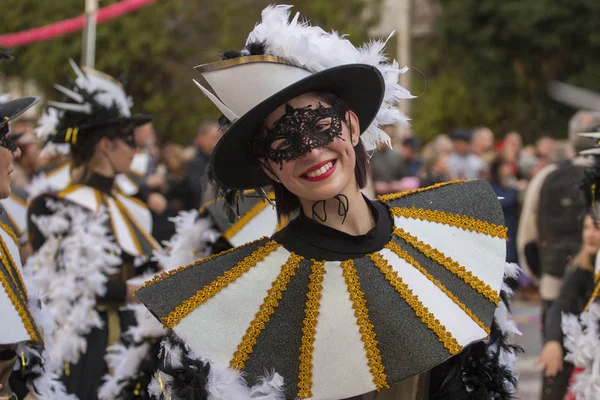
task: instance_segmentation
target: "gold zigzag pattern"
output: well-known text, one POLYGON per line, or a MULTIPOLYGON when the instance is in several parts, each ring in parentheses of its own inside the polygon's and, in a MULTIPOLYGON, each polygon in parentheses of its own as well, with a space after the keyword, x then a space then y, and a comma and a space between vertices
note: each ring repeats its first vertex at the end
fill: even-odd
POLYGON ((433 260, 461 279, 495 305, 498 305, 499 299, 499 294, 486 283, 469 271, 463 266, 438 250, 412 236, 401 228, 395 227, 394 234, 414 247, 427 257, 433 260))
POLYGON ((257 264, 262 261, 271 253, 277 249, 280 245, 273 241, 269 241, 241 261, 233 268, 225 272, 209 285, 198 291, 191 297, 179 305, 171 312, 166 317, 162 318, 162 323, 167 327, 172 329, 176 325, 193 310, 214 296, 257 264))
POLYGON ((418 270, 429 280, 457 305, 479 326, 489 335, 490 333, 490 328, 486 327, 484 323, 464 304, 438 280, 434 277, 411 256, 396 243, 392 241, 385 246, 400 258, 404 260, 413 266, 418 270))
POLYGON ((369 318, 368 310, 356 271, 353 260, 348 260, 341 263, 341 267, 353 306, 354 312, 365 349, 369 367, 375 385, 378 391, 384 388, 389 388, 376 337, 376 335, 373 329, 374 327, 369 318))
POLYGON ((402 299, 411 307, 415 314, 438 338, 451 355, 459 354, 463 348, 446 328, 421 302, 418 297, 412 291, 403 281, 401 277, 396 273, 382 255, 377 253, 373 253, 368 255, 373 262, 378 267, 385 277, 396 290, 402 299))
POLYGON ((325 272, 324 263, 313 260, 312 271, 310 278, 309 288, 305 310, 305 317, 302 330, 303 334, 299 360, 300 360, 298 389, 299 387, 298 398, 303 399, 312 397, 312 354, 313 354, 317 320, 319 315, 320 301, 322 296, 321 292, 323 288, 322 284, 325 272))
POLYGON ((470 180, 457 180, 453 181, 445 182, 422 188, 420 188, 408 191, 402 192, 383 195, 377 196, 378 200, 384 203, 402 198, 403 197, 418 193, 435 189, 449 185, 460 183, 468 182, 470 180))
POLYGON ((407 208, 394 207, 389 210, 393 216, 415 219, 443 224, 456 227, 464 230, 481 233, 495 237, 507 239, 507 228, 501 225, 492 224, 487 222, 470 217, 433 210, 422 209, 413 207, 407 208))
POLYGON ((268 291, 268 293, 247 330, 235 353, 233 358, 230 363, 230 367, 238 370, 242 370, 252 351, 260 334, 264 329, 278 305, 291 279, 295 274, 303 258, 293 253, 291 253, 287 261, 281 268, 279 275, 273 282, 271 287, 268 291))

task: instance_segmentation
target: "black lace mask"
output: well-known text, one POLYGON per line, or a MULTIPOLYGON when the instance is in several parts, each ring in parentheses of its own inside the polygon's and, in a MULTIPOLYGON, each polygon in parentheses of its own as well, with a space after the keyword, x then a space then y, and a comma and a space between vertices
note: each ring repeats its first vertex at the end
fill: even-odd
POLYGON ((281 118, 277 120, 272 128, 267 128, 265 137, 255 140, 255 148, 260 155, 282 165, 283 161, 290 161, 298 158, 316 148, 322 147, 333 141, 337 137, 342 137, 342 126, 343 112, 337 104, 327 108, 320 103, 316 110, 310 107, 294 108, 286 103, 286 112, 281 118))

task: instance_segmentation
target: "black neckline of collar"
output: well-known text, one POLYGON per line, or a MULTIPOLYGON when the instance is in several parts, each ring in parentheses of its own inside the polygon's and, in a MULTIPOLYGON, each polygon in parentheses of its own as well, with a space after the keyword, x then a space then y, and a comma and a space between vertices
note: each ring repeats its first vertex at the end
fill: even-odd
POLYGON ((114 186, 115 177, 107 177, 94 172, 92 172, 88 178, 84 181, 82 183, 93 188, 98 190, 103 193, 110 195, 112 195, 113 190, 114 186))

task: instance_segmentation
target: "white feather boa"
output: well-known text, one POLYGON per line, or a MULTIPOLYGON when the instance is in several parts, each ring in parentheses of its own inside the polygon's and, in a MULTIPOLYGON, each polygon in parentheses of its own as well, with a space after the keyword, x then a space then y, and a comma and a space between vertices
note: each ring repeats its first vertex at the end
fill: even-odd
POLYGON ((341 65, 359 63, 374 66, 381 72, 385 82, 385 91, 382 105, 373 122, 361 137, 367 150, 374 150, 380 141, 391 145, 390 138, 378 126, 397 124, 404 126, 408 125, 408 119, 397 106, 398 100, 415 98, 409 91, 398 84, 398 74, 407 72, 408 68, 400 68, 395 60, 390 63, 384 52, 389 37, 385 40, 373 40, 357 49, 345 36, 334 31, 328 32, 317 26, 311 26, 307 21, 301 21, 298 12, 290 22, 290 5, 273 5, 265 8, 262 12, 260 22, 249 35, 246 44, 250 42, 265 42, 265 53, 285 58, 315 73, 321 71, 341 65))
POLYGON ((74 205, 48 200, 47 206, 53 211, 53 215, 41 216, 34 216, 33 220, 46 239, 44 245, 33 255, 29 258, 24 269, 32 274, 35 286, 40 293, 54 320, 58 322, 49 353, 47 368, 58 375, 62 374, 65 363, 77 363, 80 354, 85 353, 88 347, 85 338, 92 328, 103 326, 95 307, 96 297, 104 295, 108 276, 118 271, 117 267, 123 262, 119 255, 121 251, 110 235, 107 221, 108 216, 105 212, 93 213, 74 205))
POLYGON ((32 346, 30 342, 24 342, 19 344, 16 351, 18 355, 16 369, 25 368, 30 376, 36 377, 26 382, 28 389, 37 396, 40 400, 77 400, 76 396, 67 394, 65 388, 58 375, 45 366, 47 360, 53 345, 53 335, 56 329, 56 324, 50 312, 40 299, 38 291, 33 282, 29 271, 24 270, 22 274, 23 281, 27 289, 29 309, 44 340, 45 345, 43 350, 36 346, 32 346))
POLYGON ((566 360, 572 363, 577 367, 582 367, 583 371, 575 375, 574 383, 571 388, 577 399, 586 400, 595 400, 600 398, 600 304, 596 303, 592 303, 587 310, 583 312, 580 316, 569 314, 563 314, 562 319, 562 329, 565 337, 564 342, 565 349, 567 350, 566 360))
MULTIPOLYGON (((150 348, 148 340, 165 337, 167 331, 162 325, 142 304, 136 304, 126 307, 134 312, 138 324, 130 328, 125 334, 134 344, 127 347, 120 344, 111 347, 107 356, 107 361, 113 373, 104 377, 105 380, 99 391, 99 400, 106 400, 118 399, 128 379, 133 379, 137 376, 140 365, 150 348)), ((155 257, 164 272, 193 262, 210 254, 210 245, 218 238, 219 233, 211 228, 211 221, 205 218, 199 218, 196 210, 184 211, 172 219, 175 225, 175 235, 164 244, 166 250, 159 252, 155 252, 155 257)))

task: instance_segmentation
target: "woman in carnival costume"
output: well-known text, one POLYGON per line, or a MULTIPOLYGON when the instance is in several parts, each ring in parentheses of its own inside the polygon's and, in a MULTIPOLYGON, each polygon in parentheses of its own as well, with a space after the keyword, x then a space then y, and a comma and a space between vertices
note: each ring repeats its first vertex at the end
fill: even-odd
POLYGON ((215 93, 196 83, 231 123, 212 154, 211 173, 234 208, 246 189, 273 186, 279 218, 293 218, 279 233, 155 277, 135 294, 175 334, 164 341, 158 370, 149 391, 159 399, 466 399, 509 399, 514 392, 514 348, 505 341, 515 326, 508 320, 502 281, 505 273, 506 232, 498 199, 485 181, 453 182, 411 192, 380 197, 378 201, 368 201, 359 190, 365 184, 369 150, 387 139, 379 125, 407 122, 395 105, 398 100, 413 97, 396 83, 401 70, 382 55, 385 42, 375 41, 358 49, 340 35, 299 21, 298 14, 289 22, 289 6, 270 6, 262 12, 262 21, 252 31, 242 52, 226 52, 222 61, 197 67, 215 93))
MULTIPOLYGON (((588 169, 582 186, 587 202, 591 206, 584 219, 583 247, 580 257, 587 257, 585 268, 581 267, 575 270, 565 279, 558 299, 549 311, 546 324, 559 325, 555 330, 558 335, 560 324, 564 349, 547 350, 545 345, 543 353, 553 369, 570 367, 574 371, 571 377, 569 390, 566 399, 573 400, 591 400, 600 398, 600 305, 597 300, 600 293, 600 262, 597 251, 599 238, 600 223, 599 219, 598 190, 600 183, 600 148, 593 148, 580 153, 594 156, 594 166, 588 169), (566 364, 562 364, 562 357, 565 352, 566 364)), ((600 140, 600 133, 594 132, 580 135, 600 140)))
POLYGON ((130 114, 131 102, 119 82, 107 75, 91 69, 81 69, 71 61, 71 65, 76 74, 72 89, 58 85, 54 86, 66 96, 63 102, 49 102, 54 120, 46 120, 45 132, 50 133, 48 146, 59 146, 70 149, 72 167, 79 173, 73 183, 60 192, 43 194, 32 200, 28 217, 28 229, 31 243, 35 252, 26 265, 33 270, 35 280, 58 325, 50 360, 54 371, 62 376, 68 391, 83 399, 110 398, 144 398, 147 381, 142 372, 144 359, 151 360, 152 343, 135 343, 136 313, 132 308, 134 284, 128 281, 147 267, 153 267, 147 260, 159 246, 151 236, 152 222, 150 213, 144 204, 120 193, 113 187, 116 174, 128 172, 135 150, 133 133, 136 126, 150 121, 151 116, 130 114), (123 368, 120 364, 122 353, 136 351, 135 363, 123 368))
MULTIPOLYGON (((0 222, 0 283, 2 287, 0 291, 0 314, 2 321, 0 332, 0 399, 68 399, 63 386, 44 366, 50 339, 53 329, 52 319, 41 306, 30 276, 23 269, 20 253, 20 242, 13 229, 4 222, 0 222)), ((39 101, 39 97, 25 97, 0 104, 0 199, 6 199, 11 195, 10 176, 13 169, 13 161, 19 157, 21 153, 15 142, 20 135, 10 133, 9 122, 15 119, 39 101)), ((7 54, 0 51, 0 61, 13 59, 7 54)), ((0 206, 0 212, 5 213, 0 206)))

